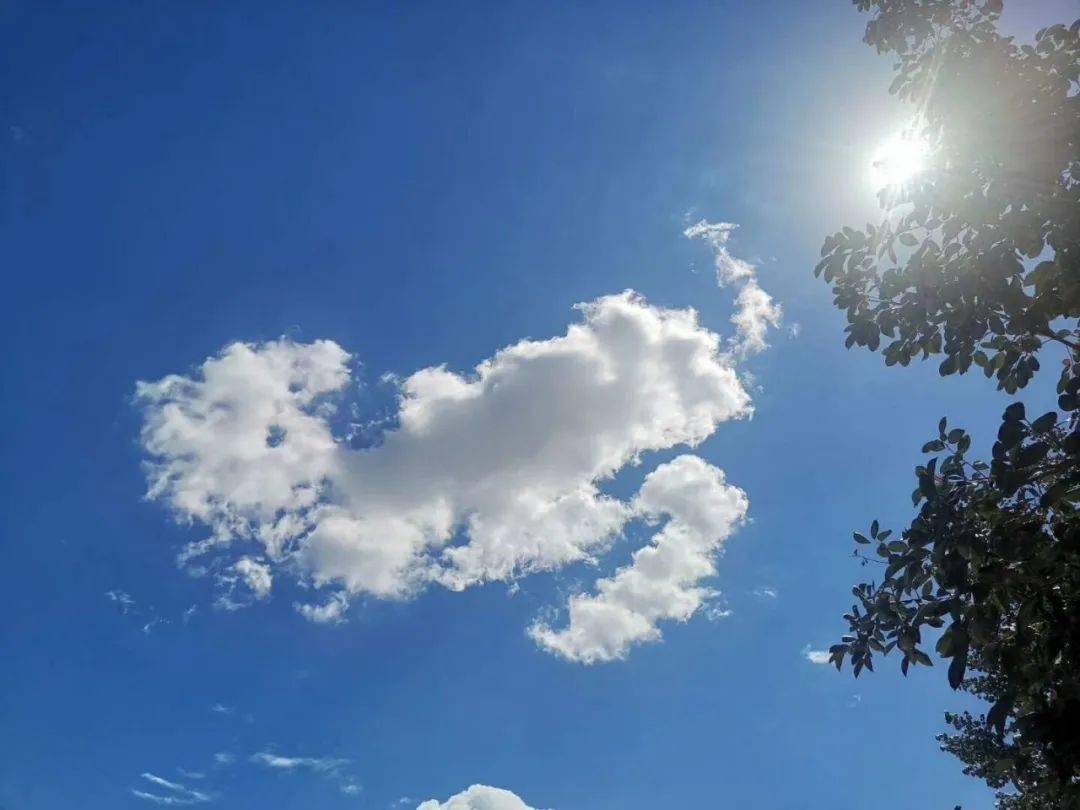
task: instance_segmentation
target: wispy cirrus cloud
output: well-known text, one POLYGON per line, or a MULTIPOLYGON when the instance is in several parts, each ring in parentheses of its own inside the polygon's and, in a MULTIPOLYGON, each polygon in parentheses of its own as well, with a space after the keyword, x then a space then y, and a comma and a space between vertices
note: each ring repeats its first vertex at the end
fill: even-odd
POLYGON ((339 758, 296 757, 285 756, 267 751, 262 751, 254 754, 249 758, 251 762, 275 769, 284 770, 306 769, 318 773, 336 773, 343 767, 349 764, 349 759, 339 758))
POLYGON ((152 786, 145 789, 132 788, 132 794, 143 800, 162 805, 172 806, 197 804, 209 802, 213 799, 209 794, 166 779, 149 772, 143 772, 140 777, 152 786))
POLYGON ((270 751, 260 751, 248 757, 250 762, 275 770, 288 772, 293 771, 306 771, 330 779, 336 780, 341 793, 350 796, 358 795, 363 790, 354 777, 345 771, 350 762, 348 758, 286 756, 270 751))
POLYGON ((724 287, 731 285, 739 289, 735 302, 735 311, 730 319, 736 328, 736 336, 730 341, 734 351, 743 356, 761 351, 768 346, 766 339, 768 329, 780 326, 783 314, 781 306, 758 285, 756 265, 732 255, 729 246, 730 236, 738 226, 727 222, 710 222, 703 219, 686 228, 683 233, 687 238, 704 240, 713 252, 715 273, 718 285, 724 287))
POLYGON ((107 591, 105 595, 107 599, 117 605, 122 614, 126 614, 133 608, 135 603, 133 598, 127 593, 121 590, 115 589, 107 591))

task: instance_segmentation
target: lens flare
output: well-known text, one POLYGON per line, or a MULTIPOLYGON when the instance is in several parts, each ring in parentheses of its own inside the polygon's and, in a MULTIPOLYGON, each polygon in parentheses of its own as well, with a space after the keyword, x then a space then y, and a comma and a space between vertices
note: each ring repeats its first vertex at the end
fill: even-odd
POLYGON ((897 134, 881 145, 874 155, 872 163, 872 180, 878 187, 902 185, 924 169, 928 152, 927 144, 922 140, 897 134))

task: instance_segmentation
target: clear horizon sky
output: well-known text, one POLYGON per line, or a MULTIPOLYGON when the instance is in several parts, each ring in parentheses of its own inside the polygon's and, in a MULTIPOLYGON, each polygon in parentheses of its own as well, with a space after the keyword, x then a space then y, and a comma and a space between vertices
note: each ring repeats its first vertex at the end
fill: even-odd
MULTIPOLYGON (((891 657, 857 680, 814 660, 842 635, 851 586, 867 573, 851 557, 851 533, 877 519, 897 529, 909 519, 913 469, 940 416, 969 429, 984 452, 1008 399, 979 376, 938 378, 935 363, 887 370, 879 355, 843 349, 844 317, 811 271, 827 233, 880 218, 870 167, 875 150, 902 127, 909 111, 887 95, 891 62, 860 42, 865 20, 849 3, 43 3, 16 1, 0 7, 2 220, 11 346, 4 354, 2 639, 0 677, 0 809, 45 810, 172 806, 264 810, 361 808, 619 810, 666 808, 990 808, 992 795, 936 746, 945 710, 970 705, 949 690, 940 666, 903 676, 891 657)), ((1072 1, 1007 2, 1003 25, 1021 37, 1076 15, 1072 1)))

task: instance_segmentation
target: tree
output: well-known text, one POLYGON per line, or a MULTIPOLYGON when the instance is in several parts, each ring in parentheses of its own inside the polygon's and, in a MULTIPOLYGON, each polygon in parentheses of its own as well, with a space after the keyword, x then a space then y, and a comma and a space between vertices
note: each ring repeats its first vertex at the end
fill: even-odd
POLYGON ((873 670, 875 654, 898 654, 901 669, 934 664, 923 633, 937 635, 933 650, 948 663, 948 683, 987 700, 986 713, 946 715, 952 731, 938 737, 943 747, 999 792, 999 807, 1015 810, 1080 806, 1080 327, 1080 22, 1043 28, 1030 46, 1001 35, 996 27, 1002 4, 993 0, 854 0, 859 10, 871 13, 864 41, 897 59, 891 91, 917 110, 908 136, 926 143, 926 168, 901 186, 882 189, 883 221, 860 230, 847 227, 826 239, 815 273, 832 285, 835 305, 847 314, 846 344, 881 352, 889 366, 939 354, 940 375, 963 374, 975 366, 1010 396, 1029 384, 1039 370, 1043 348, 1054 346, 1062 366, 1057 385, 1058 409, 1029 420, 1022 402, 1007 406, 989 463, 968 458, 972 437, 943 420, 923 451, 935 456, 916 469, 915 518, 898 537, 874 524, 853 536, 864 566, 872 560, 884 565, 881 581, 857 584, 846 636, 829 650, 834 665, 873 670))

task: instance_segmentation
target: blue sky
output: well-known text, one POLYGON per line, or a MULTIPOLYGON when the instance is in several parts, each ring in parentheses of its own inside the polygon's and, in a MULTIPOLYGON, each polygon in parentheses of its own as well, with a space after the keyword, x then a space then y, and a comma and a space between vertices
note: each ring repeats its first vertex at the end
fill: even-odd
MULTIPOLYGON (((850 558, 850 533, 876 517, 895 527, 905 521, 918 449, 944 413, 986 442, 1006 401, 980 378, 937 378, 935 365, 886 370, 877 356, 843 350, 843 318, 810 272, 825 233, 879 216, 868 169, 875 147, 902 126, 906 112, 887 97, 890 64, 860 42, 864 20, 845 3, 498 4, 320 5, 14 4, 3 8, 2 222, 11 346, 4 356, 3 661, 0 673, 0 805, 8 809, 135 808, 164 803, 235 808, 391 808, 445 800, 474 784, 499 786, 536 808, 836 808, 989 807, 990 795, 935 747, 945 708, 963 705, 938 672, 919 669, 903 680, 891 660, 858 681, 805 658, 838 638, 850 587, 864 572, 850 558), (286 558, 247 536, 178 567, 184 545, 227 532, 222 516, 191 521, 174 490, 147 501, 148 459, 164 464, 207 499, 299 480, 275 460, 236 466, 225 433, 147 449, 144 430, 178 397, 192 407, 262 395, 199 387, 208 360, 238 340, 252 345, 243 374, 266 359, 288 448, 310 430, 310 464, 328 476, 333 514, 280 503, 281 509, 330 536, 329 518, 439 514, 436 489, 458 505, 444 547, 480 550, 451 567, 428 556, 373 582, 374 563, 333 546, 286 558), (591 646, 592 624, 566 635, 568 597, 591 595, 671 527, 699 526, 671 493, 688 479, 662 473, 683 472, 719 500, 709 530, 685 540, 716 573, 666 595, 701 599, 686 622, 640 609, 640 594, 610 598, 645 630, 591 646), (546 569, 518 577, 491 561, 526 530, 514 498, 537 487, 572 482, 616 529, 567 546, 595 565, 543 545, 558 533, 546 522, 525 561, 546 569), (644 358, 635 327, 694 344, 712 376, 689 383, 678 352, 649 355, 655 391, 673 391, 678 408, 629 384, 607 400, 558 364, 579 349, 558 340, 574 323, 590 353, 644 358), (742 347, 730 318, 749 283, 784 309, 765 350, 742 347), (328 385, 276 377, 268 346, 313 362, 312 346, 333 346, 328 385), (526 395, 504 410, 473 367, 529 337, 539 360, 499 354, 490 372, 526 395), (614 478, 580 472, 611 461, 598 450, 572 469, 559 466, 594 434, 610 438, 614 478), (494 407, 440 420, 438 408, 457 388, 494 407), (187 391, 136 398, 136 383, 187 375, 187 391), (682 233, 699 220, 739 224, 712 245, 682 233), (235 487, 182 467, 191 457, 239 474, 235 487), (755 269, 719 288, 715 253, 755 269), (335 605, 345 622, 310 622, 295 605, 335 605), (752 419, 737 402, 707 410, 740 390, 753 399, 752 419), (670 416, 674 439, 641 436, 670 416), (411 379, 416 413, 397 412, 411 379), (749 500, 745 520, 732 486, 749 500)), ((1008 12, 1004 23, 1022 33, 1067 18, 1071 3, 1046 1, 1008 12)), ((372 534, 376 548, 400 528, 396 523, 372 534)))

